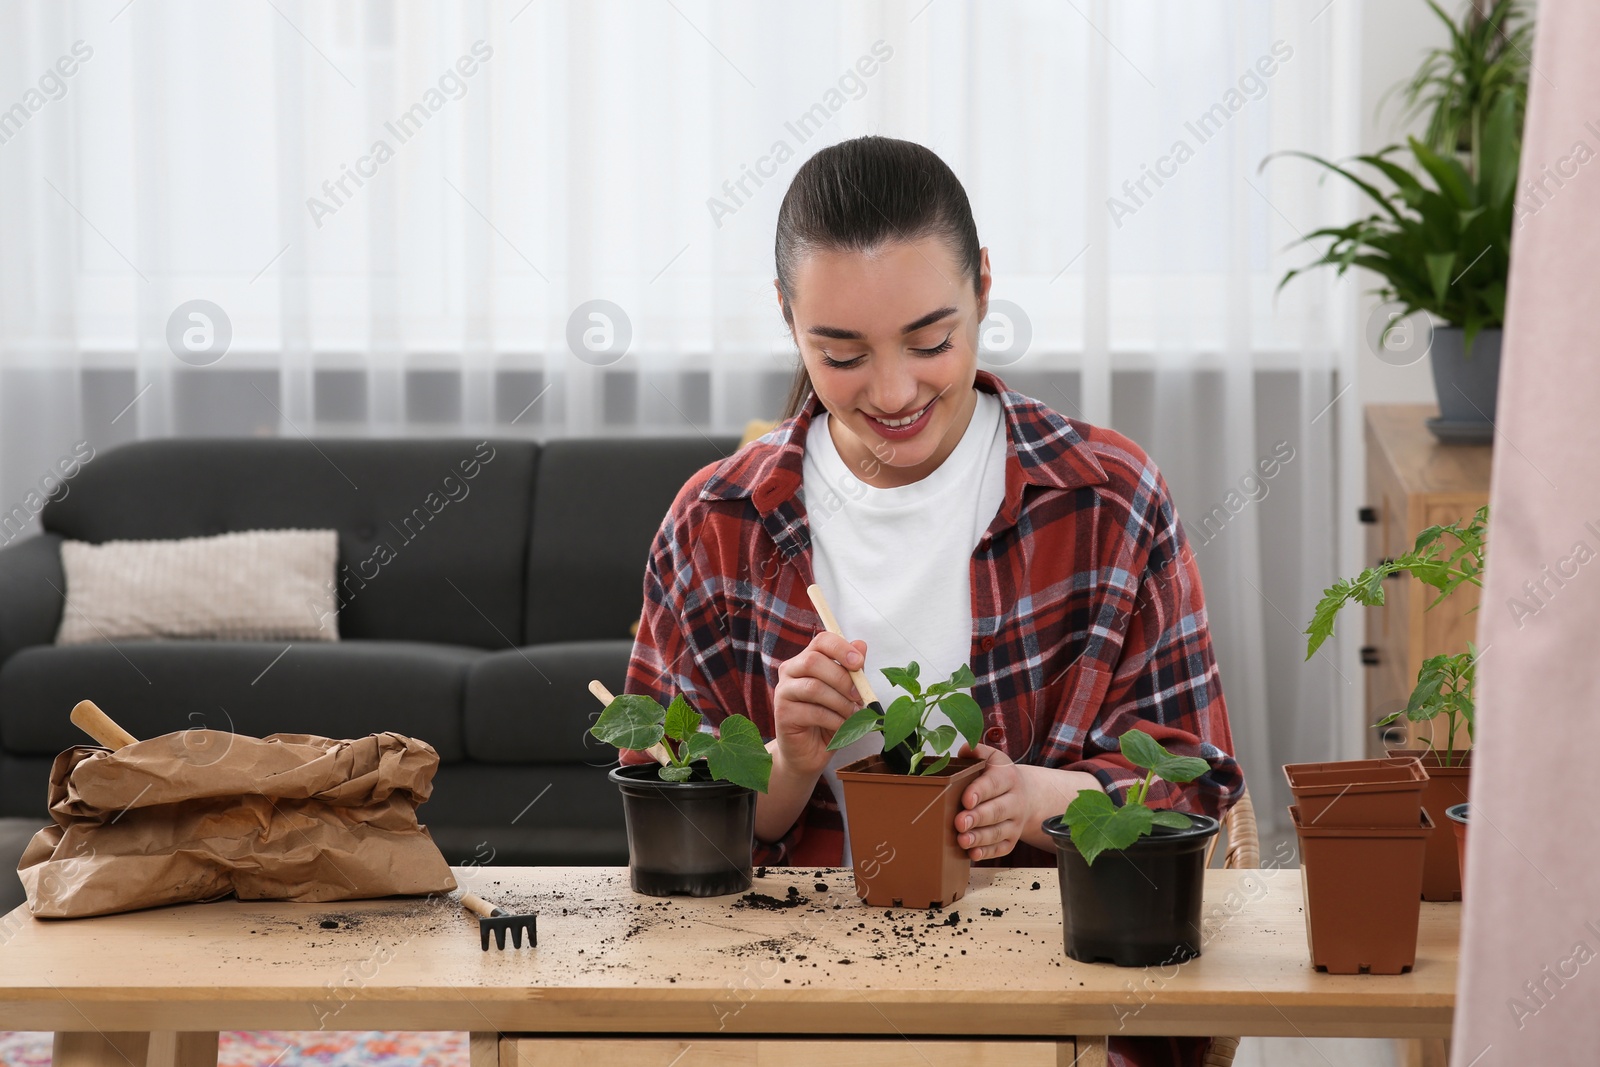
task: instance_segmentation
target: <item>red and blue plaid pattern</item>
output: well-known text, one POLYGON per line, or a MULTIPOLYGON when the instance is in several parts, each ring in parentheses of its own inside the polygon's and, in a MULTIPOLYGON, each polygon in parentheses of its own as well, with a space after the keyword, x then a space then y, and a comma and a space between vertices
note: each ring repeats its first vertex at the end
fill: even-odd
MULTIPOLYGON (((1156 783, 1150 804, 1220 816, 1244 791, 1209 633, 1198 569, 1162 477, 1140 447, 1113 431, 1070 420, 979 369, 976 387, 999 395, 1008 431, 1004 502, 971 557, 973 696, 986 712, 985 741, 1022 763, 1090 772, 1117 801, 1140 776, 1120 754, 1117 737, 1138 726, 1176 753, 1201 757, 1211 764, 1210 772, 1185 786, 1156 783)), ((679 691, 714 724, 735 711, 750 717, 768 740, 773 736, 773 692, 780 664, 799 653, 823 627, 805 591, 813 580, 806 509, 801 488, 805 434, 821 404, 813 393, 805 410, 729 457, 701 470, 680 490, 654 541, 645 571, 643 612, 624 689, 666 702, 679 691)), ((842 860, 842 820, 827 787, 820 781, 807 810, 780 842, 758 843, 756 862, 835 866, 842 860)), ((1020 844, 1004 865, 1054 865, 1054 856, 1020 844)))

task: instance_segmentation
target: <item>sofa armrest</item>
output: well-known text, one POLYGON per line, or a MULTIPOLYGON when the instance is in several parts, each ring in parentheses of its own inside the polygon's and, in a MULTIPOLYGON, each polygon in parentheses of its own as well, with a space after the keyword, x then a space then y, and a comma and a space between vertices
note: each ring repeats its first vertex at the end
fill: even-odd
POLYGON ((61 621, 66 585, 60 557, 61 536, 47 533, 26 538, 0 550, 0 663, 25 647, 53 643, 61 621))

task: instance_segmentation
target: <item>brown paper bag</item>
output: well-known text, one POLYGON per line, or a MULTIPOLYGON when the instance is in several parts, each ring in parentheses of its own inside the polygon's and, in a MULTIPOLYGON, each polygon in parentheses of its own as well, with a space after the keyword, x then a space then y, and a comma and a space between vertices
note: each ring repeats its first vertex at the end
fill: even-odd
POLYGON ((218 731, 192 729, 136 742, 117 751, 79 746, 58 755, 50 772, 49 807, 54 824, 36 833, 21 858, 18 869, 32 914, 44 918, 82 917, 234 895, 241 899, 317 902, 448 891, 457 887, 448 866, 415 811, 428 798, 439 756, 424 742, 392 732, 346 741, 292 733, 255 738, 218 731))

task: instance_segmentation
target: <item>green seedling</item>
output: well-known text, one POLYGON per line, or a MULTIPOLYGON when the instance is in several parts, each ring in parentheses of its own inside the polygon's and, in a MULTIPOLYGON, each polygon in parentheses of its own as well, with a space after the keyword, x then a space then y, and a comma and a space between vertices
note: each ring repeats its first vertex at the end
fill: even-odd
POLYGON ((911 741, 910 774, 932 775, 941 771, 951 762, 950 748, 959 735, 976 749, 983 731, 983 712, 967 691, 976 681, 968 665, 961 665, 948 680, 931 684, 924 690, 918 678, 920 666, 914 661, 902 668, 885 668, 882 673, 890 683, 906 692, 892 701, 881 714, 870 707, 860 709, 839 728, 827 748, 831 751, 842 749, 871 732, 882 732, 885 752, 904 742, 911 741), (951 722, 935 727, 929 726, 928 717, 937 706, 951 722))
POLYGON ((1157 778, 1174 783, 1187 783, 1206 773, 1211 767, 1205 759, 1172 754, 1145 732, 1131 728, 1120 737, 1121 753, 1131 764, 1146 770, 1145 778, 1128 789, 1124 805, 1116 806, 1108 795, 1098 790, 1082 790, 1067 807, 1061 821, 1070 828, 1072 843, 1090 866, 1103 851, 1126 849, 1158 826, 1185 830, 1191 826, 1191 819, 1182 813, 1168 810, 1154 810, 1145 805, 1152 781, 1157 778))
POLYGON ((694 763, 703 760, 711 779, 748 787, 764 794, 768 791, 773 760, 752 720, 740 714, 731 714, 721 723, 717 735, 702 729, 702 715, 679 693, 666 708, 651 697, 640 694, 621 694, 610 700, 589 732, 600 740, 621 749, 644 751, 661 742, 671 761, 659 767, 660 778, 672 782, 687 782, 694 773, 694 763))
MULTIPOLYGON (((1431 609, 1465 583, 1481 588, 1486 555, 1487 505, 1478 509, 1470 521, 1428 527, 1419 534, 1411 551, 1362 571, 1354 580, 1340 580, 1326 590, 1307 629, 1309 659, 1333 633, 1335 616, 1349 602, 1380 608, 1385 603, 1383 582, 1395 574, 1409 573, 1440 594, 1426 606, 1431 609), (1443 538, 1447 533, 1456 541, 1451 549, 1443 538)), ((1441 759, 1444 766, 1455 765, 1454 738, 1458 724, 1465 721, 1469 737, 1475 739, 1474 684, 1478 651, 1469 643, 1469 652, 1435 656, 1424 662, 1407 707, 1380 719, 1374 726, 1382 728, 1403 718, 1422 723, 1444 714, 1448 723, 1450 739, 1441 759)))

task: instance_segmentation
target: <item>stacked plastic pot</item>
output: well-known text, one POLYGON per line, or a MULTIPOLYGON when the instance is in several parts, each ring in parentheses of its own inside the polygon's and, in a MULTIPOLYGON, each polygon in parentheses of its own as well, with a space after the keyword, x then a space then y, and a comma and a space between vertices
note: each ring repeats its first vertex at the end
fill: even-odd
POLYGON ((1312 964, 1333 974, 1397 974, 1411 969, 1415 960, 1426 848, 1435 825, 1421 805, 1429 774, 1415 757, 1292 765, 1283 767, 1296 803, 1289 808, 1300 848, 1308 941, 1312 964))

